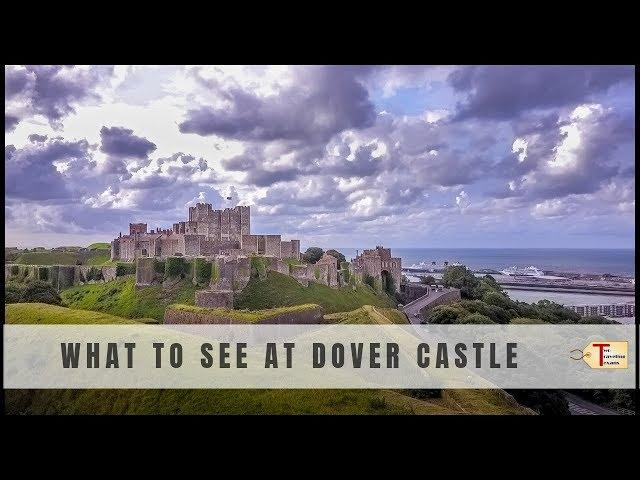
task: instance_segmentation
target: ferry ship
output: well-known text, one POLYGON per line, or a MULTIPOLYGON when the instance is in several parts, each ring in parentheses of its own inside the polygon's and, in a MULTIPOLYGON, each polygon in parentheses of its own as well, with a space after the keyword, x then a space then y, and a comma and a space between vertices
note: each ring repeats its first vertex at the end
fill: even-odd
POLYGON ((500 271, 500 273, 509 276, 526 276, 539 277, 544 276, 544 272, 541 270, 533 266, 531 266, 524 268, 520 268, 513 266, 500 271))

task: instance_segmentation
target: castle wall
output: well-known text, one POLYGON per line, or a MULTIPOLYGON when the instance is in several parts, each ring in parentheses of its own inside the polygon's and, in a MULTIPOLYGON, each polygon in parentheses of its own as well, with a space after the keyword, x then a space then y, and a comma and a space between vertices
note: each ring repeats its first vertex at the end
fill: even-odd
POLYGON ((237 207, 230 210, 229 216, 230 220, 229 227, 229 236, 230 240, 237 241, 241 241, 241 211, 237 207))
POLYGON ((289 265, 284 261, 280 259, 276 258, 270 258, 269 263, 267 267, 267 271, 274 271, 278 272, 282 274, 289 275, 289 265))
POLYGON ((282 241, 281 244, 281 252, 282 258, 294 258, 293 256, 292 243, 291 241, 282 241))
POLYGON ((243 234, 241 238, 241 248, 245 253, 250 254, 258 254, 258 235, 243 234))
POLYGON ((212 290, 197 290, 195 293, 195 302, 196 306, 212 308, 220 308, 233 309, 233 292, 230 290, 220 290, 216 291, 212 290))
POLYGON ((265 247, 264 256, 273 256, 278 258, 282 258, 281 251, 281 235, 264 235, 265 243, 265 247))
POLYGON ((241 213, 240 226, 240 231, 241 235, 246 235, 250 234, 250 206, 239 206, 235 208, 239 208, 241 213))
POLYGON ((326 266, 326 270, 327 271, 323 270, 323 283, 332 287, 338 287, 338 275, 337 268, 338 260, 334 257, 325 253, 321 259, 315 265, 321 265, 326 266))
POLYGON ((304 286, 308 286, 308 265, 291 265, 291 276, 304 286))
POLYGON ((200 256, 200 241, 203 236, 197 235, 185 235, 184 238, 185 245, 184 250, 184 256, 200 256))
POLYGON ((117 238, 111 244, 111 259, 131 262, 140 257, 155 257, 164 258, 177 255, 191 256, 236 255, 262 255, 280 258, 300 259, 300 244, 298 240, 283 242, 280 235, 251 235, 250 230, 250 206, 238 206, 221 210, 213 210, 211 204, 198 203, 188 209, 188 220, 174 223, 171 229, 157 228, 149 232, 145 223, 130 224, 130 235, 117 238))

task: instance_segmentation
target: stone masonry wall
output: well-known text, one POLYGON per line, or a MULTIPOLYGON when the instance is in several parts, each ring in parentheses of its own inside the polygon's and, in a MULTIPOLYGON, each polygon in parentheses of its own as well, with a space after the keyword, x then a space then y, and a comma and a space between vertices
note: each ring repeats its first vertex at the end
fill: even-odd
POLYGON ((230 290, 197 290, 195 293, 195 302, 196 306, 212 308, 222 308, 233 309, 233 292, 230 290))
POLYGON ((264 251, 265 256, 272 256, 276 257, 281 258, 281 235, 264 235, 265 241, 265 253, 264 251))
POLYGON ((136 262, 136 286, 147 286, 151 285, 154 281, 156 274, 154 267, 155 260, 152 258, 138 258, 136 262))

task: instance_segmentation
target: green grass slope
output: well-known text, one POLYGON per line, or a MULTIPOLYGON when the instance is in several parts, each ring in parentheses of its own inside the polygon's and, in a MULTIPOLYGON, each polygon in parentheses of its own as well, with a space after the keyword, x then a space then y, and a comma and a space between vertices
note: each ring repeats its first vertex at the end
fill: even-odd
POLYGON ((100 265, 104 264, 110 260, 110 252, 103 250, 95 250, 88 252, 73 252, 51 251, 43 251, 22 253, 13 263, 29 265, 75 265, 79 263, 85 265, 100 265))
POLYGON ((323 307, 325 313, 329 314, 354 310, 366 305, 371 305, 376 307, 391 308, 395 307, 395 302, 385 294, 377 294, 369 287, 365 285, 359 285, 355 291, 350 287, 334 289, 324 285, 312 283, 307 287, 303 286, 290 276, 270 271, 264 280, 252 278, 242 292, 235 297, 234 308, 241 309, 257 310, 303 304, 317 304, 323 307))
POLYGON ((212 316, 229 318, 239 323, 245 323, 249 324, 254 323, 283 314, 298 312, 302 312, 317 309, 319 305, 313 304, 305 304, 286 307, 280 307, 262 310, 241 310, 222 308, 211 308, 180 304, 173 304, 166 307, 171 309, 194 313, 208 314, 212 316))
POLYGON ((109 250, 110 252, 111 247, 110 243, 104 242, 98 242, 96 243, 90 244, 87 248, 90 250, 109 250))
POLYGON ((70 288, 60 293, 64 305, 73 309, 79 309, 103 312, 126 318, 152 318, 160 322, 162 321, 166 307, 173 303, 194 305, 196 287, 188 281, 183 281, 171 288, 165 290, 160 286, 154 286, 135 289, 135 279, 130 276, 118 278, 110 282, 83 285, 70 288))
MULTIPOLYGON (((276 414, 409 414, 417 412, 426 413, 427 405, 421 405, 414 408, 396 400, 396 396, 390 392, 350 390, 238 390, 170 389, 142 390, 128 390, 103 389, 99 390, 5 390, 6 414, 246 414, 253 415, 276 414)), ((449 409, 435 405, 434 410, 438 413, 448 413, 449 409)))
POLYGON ((388 308, 374 307, 370 305, 366 305, 362 307, 348 312, 342 312, 325 315, 324 318, 332 323, 347 324, 408 324, 408 320, 404 314, 398 310, 388 308))
MULTIPOLYGON (((39 390, 5 390, 5 413, 12 414, 473 414, 531 414, 530 410, 520 406, 501 390, 445 390, 441 398, 420 400, 394 390, 288 390, 284 389, 250 390, 161 389, 141 390, 93 389, 89 390, 45 389, 39 390)), ((166 306, 173 303, 193 304, 195 287, 186 281, 167 291, 158 286, 135 290, 133 277, 125 277, 107 283, 78 286, 62 292, 63 300, 70 308, 41 304, 10 304, 5 306, 5 322, 27 324, 113 324, 151 322, 142 317, 150 317, 161 322, 166 306)), ((407 323, 402 313, 389 307, 393 303, 387 296, 378 296, 369 288, 335 290, 315 284, 307 289, 288 277, 271 272, 268 279, 262 282, 252 281, 242 294, 245 302, 265 308, 313 303, 321 304, 328 311, 341 312, 327 315, 337 323, 354 324, 376 324, 407 323), (282 293, 277 292, 278 285, 283 288, 282 293)))
POLYGON ((64 307, 54 305, 39 303, 17 303, 17 304, 5 304, 5 323, 10 324, 124 324, 155 323, 155 320, 149 319, 139 319, 133 320, 103 313, 83 310, 75 310, 64 307))

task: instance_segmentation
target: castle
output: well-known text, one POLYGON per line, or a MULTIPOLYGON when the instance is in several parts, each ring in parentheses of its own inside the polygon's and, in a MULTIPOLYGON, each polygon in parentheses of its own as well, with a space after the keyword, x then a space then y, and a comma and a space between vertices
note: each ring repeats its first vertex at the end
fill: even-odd
POLYGON ((188 210, 188 221, 175 222, 170 230, 159 228, 148 231, 147 223, 130 223, 128 235, 120 235, 111 242, 111 259, 132 262, 139 258, 151 257, 162 258, 173 256, 198 257, 209 257, 221 255, 234 257, 254 254, 275 257, 280 259, 287 258, 300 259, 300 240, 282 241, 281 235, 256 235, 250 233, 250 206, 238 206, 221 210, 213 210, 211 204, 198 203, 188 210))
POLYGON ((402 275, 401 258, 391 256, 391 250, 377 245, 375 249, 364 249, 351 263, 352 274, 359 278, 361 281, 365 281, 367 277, 371 277, 377 290, 387 290, 400 291, 402 275))

